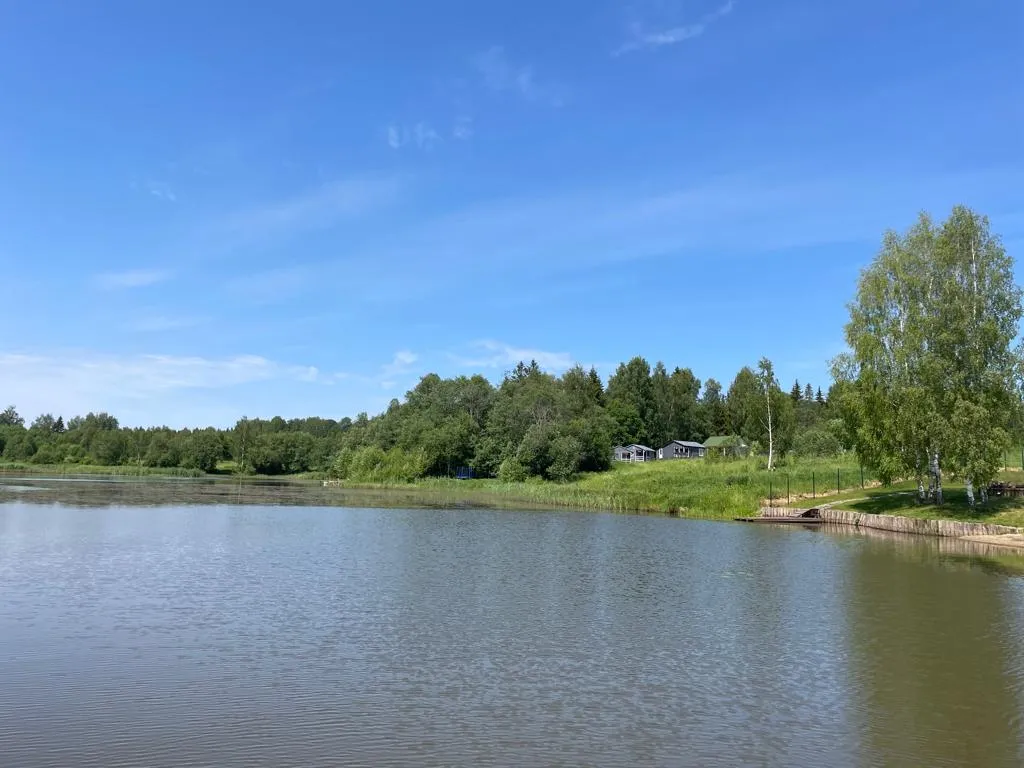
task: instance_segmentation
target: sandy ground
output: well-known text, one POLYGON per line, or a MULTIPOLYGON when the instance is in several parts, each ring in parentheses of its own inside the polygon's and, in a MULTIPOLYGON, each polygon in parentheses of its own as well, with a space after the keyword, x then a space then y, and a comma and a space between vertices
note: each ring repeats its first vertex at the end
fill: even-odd
POLYGON ((1000 535, 971 535, 960 537, 964 540, 996 545, 1019 549, 1024 549, 1024 534, 1004 534, 1000 535))

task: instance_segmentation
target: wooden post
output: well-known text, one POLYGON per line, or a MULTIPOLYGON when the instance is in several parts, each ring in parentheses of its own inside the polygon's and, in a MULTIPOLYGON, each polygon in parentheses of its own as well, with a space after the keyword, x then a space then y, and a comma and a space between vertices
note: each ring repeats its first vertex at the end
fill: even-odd
POLYGON ((816 497, 815 474, 813 470, 812 472, 812 499, 815 499, 816 497))
POLYGON ((837 468, 837 494, 841 493, 840 473, 841 469, 837 468))
POLYGON ((790 484, 790 476, 787 472, 786 478, 787 496, 787 507, 791 503, 790 484))
POLYGON ((861 487, 863 490, 865 486, 864 477, 864 470, 863 465, 860 466, 861 487))

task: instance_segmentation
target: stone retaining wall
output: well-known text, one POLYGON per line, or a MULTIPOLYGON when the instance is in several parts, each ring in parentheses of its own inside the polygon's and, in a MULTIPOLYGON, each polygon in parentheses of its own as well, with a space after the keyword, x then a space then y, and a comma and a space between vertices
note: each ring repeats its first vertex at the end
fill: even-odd
MULTIPOLYGON (((999 535, 1013 533, 1024 533, 1024 529, 1002 525, 944 520, 929 520, 896 516, 869 514, 844 510, 837 510, 824 506, 820 508, 820 518, 827 523, 846 525, 901 533, 950 537, 959 537, 971 535, 999 535)), ((801 514, 805 509, 767 507, 761 509, 761 517, 789 517, 801 514)))

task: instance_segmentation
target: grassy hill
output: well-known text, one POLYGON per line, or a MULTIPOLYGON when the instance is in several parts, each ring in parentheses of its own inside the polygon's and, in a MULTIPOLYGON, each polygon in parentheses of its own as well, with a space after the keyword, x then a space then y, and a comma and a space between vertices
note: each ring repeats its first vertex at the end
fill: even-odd
MULTIPOLYGON (((691 517, 725 518, 754 513, 770 495, 780 504, 836 494, 837 484, 843 489, 861 488, 861 471, 853 458, 800 462, 768 472, 758 460, 721 461, 685 460, 615 465, 609 472, 585 474, 566 484, 535 480, 518 483, 503 483, 496 480, 426 480, 415 484, 417 488, 443 490, 483 501, 488 497, 581 508, 680 514, 691 517)), ((865 473, 864 484, 874 485, 874 478, 865 473)))

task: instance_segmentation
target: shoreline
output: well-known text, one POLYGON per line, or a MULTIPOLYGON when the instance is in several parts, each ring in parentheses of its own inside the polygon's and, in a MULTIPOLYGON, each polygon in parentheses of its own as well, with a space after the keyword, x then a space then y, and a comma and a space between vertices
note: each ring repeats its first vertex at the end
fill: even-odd
MULTIPOLYGON (((544 483, 500 483, 496 481, 431 481, 424 483, 355 483, 289 476, 274 477, 206 475, 196 478, 157 473, 152 474, 84 472, 80 475, 96 480, 152 480, 169 479, 182 480, 197 479, 259 483, 271 479, 283 485, 320 489, 325 492, 338 491, 393 493, 397 496, 413 495, 474 504, 506 504, 644 515, 654 515, 689 519, 731 521, 734 517, 748 511, 726 508, 704 511, 655 503, 642 503, 637 496, 629 493, 596 494, 577 487, 544 483)), ((1024 527, 938 518, 918 518, 834 509, 827 502, 819 507, 823 521, 829 524, 906 534, 958 539, 1024 551, 1024 527)), ((761 506, 761 517, 793 516, 814 507, 761 506)), ((28 472, 24 480, 47 480, 46 474, 28 472)), ((15 472, 2 471, 0 478, 16 479, 15 472)), ((54 475, 53 480, 80 473, 68 472, 54 475)))

